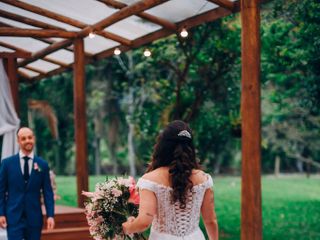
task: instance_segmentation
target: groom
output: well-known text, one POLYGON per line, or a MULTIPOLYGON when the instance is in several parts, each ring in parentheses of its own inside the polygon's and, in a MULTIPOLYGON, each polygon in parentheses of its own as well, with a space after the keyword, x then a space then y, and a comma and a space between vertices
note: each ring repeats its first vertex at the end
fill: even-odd
POLYGON ((39 157, 35 156, 33 150, 35 142, 35 137, 32 130, 26 127, 19 129, 17 133, 18 143, 20 147, 19 153, 15 155, 3 160, 0 167, 0 227, 7 228, 8 240, 40 240, 41 236, 42 222, 42 215, 40 199, 42 189, 46 209, 47 219, 47 229, 54 229, 54 200, 53 193, 50 181, 48 164, 44 160, 39 157))

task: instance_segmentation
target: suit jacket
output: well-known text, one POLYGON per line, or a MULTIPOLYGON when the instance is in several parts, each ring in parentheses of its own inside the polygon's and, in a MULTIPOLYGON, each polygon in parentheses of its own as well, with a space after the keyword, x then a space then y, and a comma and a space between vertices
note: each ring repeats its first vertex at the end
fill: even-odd
POLYGON ((39 157, 34 156, 32 168, 29 180, 27 184, 24 182, 24 178, 21 170, 19 154, 18 154, 3 160, 0 167, 0 216, 6 216, 8 225, 16 225, 20 220, 23 214, 25 215, 29 226, 38 227, 42 227, 42 214, 40 198, 42 189, 46 209, 47 217, 54 217, 54 196, 50 180, 48 163, 39 157))

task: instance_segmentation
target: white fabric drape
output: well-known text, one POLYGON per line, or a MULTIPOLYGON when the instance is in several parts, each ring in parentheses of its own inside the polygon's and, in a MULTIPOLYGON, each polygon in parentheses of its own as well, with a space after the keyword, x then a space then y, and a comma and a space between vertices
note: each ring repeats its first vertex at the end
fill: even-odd
POLYGON ((14 106, 10 88, 9 81, 4 68, 2 59, 0 59, 0 135, 3 135, 1 159, 3 159, 14 154, 18 152, 18 145, 16 139, 16 132, 20 125, 20 121, 16 113, 14 106))

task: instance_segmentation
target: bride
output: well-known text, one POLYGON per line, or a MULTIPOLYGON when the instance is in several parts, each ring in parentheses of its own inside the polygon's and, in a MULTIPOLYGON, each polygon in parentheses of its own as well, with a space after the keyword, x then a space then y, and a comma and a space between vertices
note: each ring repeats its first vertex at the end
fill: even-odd
POLYGON ((195 151, 192 140, 191 130, 185 122, 176 120, 170 123, 158 137, 154 150, 151 163, 146 174, 142 176, 137 183, 140 193, 140 200, 139 215, 135 218, 130 216, 127 222, 123 223, 123 229, 126 234, 130 234, 144 231, 152 224, 149 240, 204 240, 205 238, 199 227, 200 212, 201 214, 210 240, 218 240, 218 226, 216 216, 214 209, 214 196, 212 188, 213 184, 211 176, 200 170, 200 167, 196 160, 195 151))

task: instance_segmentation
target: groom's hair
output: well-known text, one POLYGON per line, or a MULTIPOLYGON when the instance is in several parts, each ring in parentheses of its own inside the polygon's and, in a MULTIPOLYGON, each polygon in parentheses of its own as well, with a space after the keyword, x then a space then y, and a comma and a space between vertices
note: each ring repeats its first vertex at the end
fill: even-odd
POLYGON ((18 128, 16 132, 17 137, 21 129, 26 128, 30 129, 33 133, 33 130, 30 128, 26 126, 22 126, 18 128))

